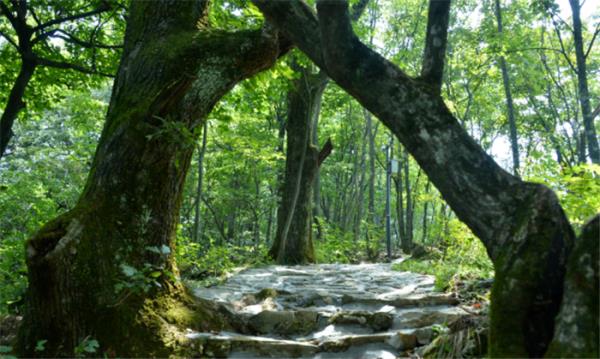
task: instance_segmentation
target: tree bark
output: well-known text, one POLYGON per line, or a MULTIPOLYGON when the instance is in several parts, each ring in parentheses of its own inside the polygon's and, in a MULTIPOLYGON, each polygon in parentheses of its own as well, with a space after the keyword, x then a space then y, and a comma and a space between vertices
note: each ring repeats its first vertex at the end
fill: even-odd
POLYGON ((269 28, 231 33, 207 28, 207 2, 166 1, 140 2, 131 3, 126 33, 124 51, 113 90, 106 121, 85 188, 75 207, 47 224, 27 242, 28 289, 27 308, 19 337, 19 349, 22 356, 33 356, 37 339, 47 339, 44 356, 73 356, 75 347, 85 338, 95 338, 100 345, 97 355, 132 357, 168 356, 185 348, 184 328, 212 330, 228 326, 217 309, 192 299, 180 284, 173 256, 175 233, 184 182, 196 139, 182 135, 202 123, 217 101, 239 81, 271 66, 282 51, 277 33, 269 28))
POLYGON ((600 354, 598 336, 600 329, 600 274, 599 269, 600 215, 597 215, 583 227, 581 235, 577 240, 572 254, 567 263, 567 272, 561 310, 557 318, 555 331, 553 340, 547 354, 548 357, 563 357, 598 358, 600 354))
POLYGON ((273 2, 264 0, 252 0, 274 24, 335 81, 382 121, 394 133, 423 169, 457 215, 483 242, 497 270, 492 295, 490 342, 490 355, 506 357, 543 356, 550 342, 562 296, 566 260, 573 243, 573 232, 553 192, 541 185, 523 182, 505 171, 466 133, 430 84, 408 76, 397 67, 366 46, 354 35, 347 13, 347 3, 343 1, 318 1, 318 20, 310 8, 300 1, 273 2))
POLYGON ((594 164, 600 164, 600 149, 593 120, 590 102, 590 97, 587 79, 587 73, 586 54, 584 53, 582 33, 582 25, 580 13, 581 9, 580 0, 569 0, 573 15, 573 32, 577 67, 576 65, 578 83, 579 99, 582 112, 586 140, 590 158, 594 164))
POLYGON ((279 264, 296 264, 313 263, 315 259, 311 230, 313 207, 313 186, 320 163, 326 158, 325 152, 320 159, 319 152, 312 142, 314 118, 318 116, 319 104, 328 79, 321 74, 312 74, 305 68, 300 68, 301 77, 295 81, 288 95, 287 140, 286 167, 281 202, 278 210, 277 227, 275 239, 269 253, 279 264))

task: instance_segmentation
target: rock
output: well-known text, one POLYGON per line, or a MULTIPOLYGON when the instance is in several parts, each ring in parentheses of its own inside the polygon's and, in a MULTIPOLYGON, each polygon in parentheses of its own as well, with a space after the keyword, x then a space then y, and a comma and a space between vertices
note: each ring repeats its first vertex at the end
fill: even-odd
POLYGON ((426 310, 418 309, 405 312, 400 312, 395 318, 394 328, 401 329, 405 328, 407 329, 427 327, 436 324, 446 324, 451 323, 464 316, 468 316, 470 314, 459 308, 442 308, 435 310, 428 309, 426 310))
POLYGON ((3 316, 0 316, 0 345, 7 346, 11 346, 16 338, 19 328, 22 322, 22 317, 13 315, 7 315, 3 316))
POLYGON ((400 351, 405 351, 413 349, 417 346, 417 338, 415 334, 407 334, 399 332, 391 336, 386 342, 395 348, 400 351))
POLYGON ((305 334, 317 328, 317 321, 318 317, 316 312, 310 311, 276 311, 266 310, 250 318, 248 322, 249 326, 254 332, 262 334, 280 334, 284 335, 295 334, 305 334))
POLYGON ((332 352, 338 352, 347 350, 349 347, 375 343, 386 343, 386 341, 390 339, 392 335, 389 333, 384 333, 380 334, 374 334, 356 335, 344 336, 340 337, 330 340, 326 340, 320 343, 319 347, 319 351, 332 352))
POLYGON ((418 328, 413 331, 412 333, 416 336, 417 340, 417 346, 427 345, 428 344, 433 340, 436 333, 431 325, 426 327, 418 328))
POLYGON ((390 313, 380 312, 376 312, 371 315, 368 321, 369 326, 376 331, 380 331, 387 330, 392 327, 393 321, 393 317, 390 313))
POLYGON ((348 312, 338 312, 329 319, 329 323, 336 324, 355 324, 368 326, 377 332, 389 329, 392 325, 393 321, 393 317, 391 314, 383 312, 377 312, 373 313, 365 311, 350 311, 348 312))
POLYGON ((195 344, 196 352, 191 355, 195 357, 241 357, 245 358, 257 356, 279 358, 294 358, 304 356, 304 357, 314 355, 317 351, 318 347, 310 343, 303 343, 295 341, 275 339, 261 337, 241 335, 223 332, 217 335, 206 333, 195 333, 188 335, 188 339, 195 344))
POLYGON ((387 298, 383 297, 375 298, 376 297, 358 296, 350 295, 346 294, 342 296, 342 304, 358 303, 365 304, 374 304, 389 305, 397 307, 417 307, 424 306, 447 305, 457 305, 459 302, 455 295, 450 294, 427 293, 429 294, 416 294, 407 296, 391 297, 387 298))

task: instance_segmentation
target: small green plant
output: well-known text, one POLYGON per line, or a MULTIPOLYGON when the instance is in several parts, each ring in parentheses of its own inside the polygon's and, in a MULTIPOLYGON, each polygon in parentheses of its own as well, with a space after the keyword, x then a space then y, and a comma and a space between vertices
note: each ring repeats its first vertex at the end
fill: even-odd
POLYGON ((144 248, 148 251, 159 255, 165 258, 160 265, 153 264, 146 262, 141 268, 137 268, 127 263, 120 263, 120 270, 124 277, 119 280, 115 285, 115 294, 122 294, 116 304, 120 303, 132 294, 148 293, 154 287, 162 287, 159 281, 161 277, 166 276, 172 280, 176 280, 175 275, 165 268, 166 257, 170 255, 171 251, 168 246, 164 245, 160 247, 152 246, 144 248))
POLYGON ((99 342, 95 339, 89 336, 86 336, 74 349, 74 353, 76 357, 80 358, 84 357, 89 354, 93 354, 97 352, 97 350, 99 347, 99 342))
POLYGON ((38 352, 43 352, 45 349, 45 345, 47 342, 47 340, 45 339, 41 340, 38 340, 36 343, 35 351, 38 352))
POLYGON ((12 352, 13 348, 10 346, 0 345, 0 358, 3 359, 17 359, 17 357, 16 356, 9 354, 12 352))

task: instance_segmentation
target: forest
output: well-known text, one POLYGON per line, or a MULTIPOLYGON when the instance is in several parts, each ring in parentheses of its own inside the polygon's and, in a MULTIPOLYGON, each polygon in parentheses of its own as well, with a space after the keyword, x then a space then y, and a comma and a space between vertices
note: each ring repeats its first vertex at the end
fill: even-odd
POLYGON ((41 357, 419 358, 526 357, 600 357, 600 53, 600 1, 583 0, 0 0, 0 358, 41 357))

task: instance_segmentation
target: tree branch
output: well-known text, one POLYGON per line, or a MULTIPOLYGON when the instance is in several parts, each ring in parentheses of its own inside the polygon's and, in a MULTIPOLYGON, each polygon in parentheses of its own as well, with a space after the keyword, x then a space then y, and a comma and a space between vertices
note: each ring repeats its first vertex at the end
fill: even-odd
POLYGON ((41 66, 51 67, 55 68, 64 69, 68 69, 77 71, 86 74, 98 75, 113 78, 115 77, 115 75, 102 72, 92 69, 76 64, 65 62, 57 61, 41 57, 36 57, 37 64, 41 66))
POLYGON ((330 137, 323 146, 318 155, 317 167, 320 167, 321 165, 325 160, 331 153, 333 149, 333 145, 330 137))
POLYGON ((576 73, 577 73, 577 69, 569 58, 566 51, 560 30, 558 27, 558 25, 554 19, 553 15, 551 18, 554 28, 556 34, 561 48, 561 53, 565 59, 572 70, 576 73))
POLYGON ((421 78, 431 84, 439 93, 441 89, 446 51, 447 40, 449 21, 450 6, 451 0, 429 0, 428 18, 425 45, 422 64, 421 74, 421 78))
POLYGON ((592 112, 591 116, 591 120, 594 120, 596 116, 598 116, 600 113, 600 104, 598 104, 598 105, 594 111, 592 112))
POLYGON ((14 28, 17 28, 18 26, 16 22, 17 22, 17 20, 12 13, 6 4, 2 1, 0 1, 0 9, 8 19, 11 24, 14 28))
POLYGON ((0 36, 4 37, 8 42, 18 50, 19 50, 19 47, 17 43, 8 36, 9 35, 0 30, 0 36))
POLYGON ((123 48, 123 45, 109 45, 97 43, 89 42, 78 38, 73 35, 66 32, 60 29, 55 29, 44 33, 32 40, 32 44, 35 44, 49 37, 62 39, 67 42, 71 43, 87 48, 115 49, 119 49, 123 48))
POLYGON ((590 42, 588 48, 585 53, 584 58, 587 58, 591 50, 597 36, 600 32, 600 23, 598 23, 596 27, 596 29, 590 42))
POLYGON ((325 62, 321 50, 321 40, 319 30, 319 24, 315 15, 311 8, 301 1, 281 1, 259 0, 252 0, 254 4, 262 10, 266 18, 271 22, 276 24, 285 37, 290 40, 299 47, 309 56, 314 63, 322 69, 326 70, 325 62))
POLYGON ((355 22, 358 21, 364 12, 370 0, 359 0, 358 2, 353 5, 352 10, 350 16, 351 21, 355 22))
POLYGON ((110 5, 106 2, 102 2, 100 6, 93 10, 86 12, 69 16, 54 19, 33 28, 33 32, 42 31, 51 26, 59 24, 66 22, 88 17, 105 12, 111 9, 110 5))

